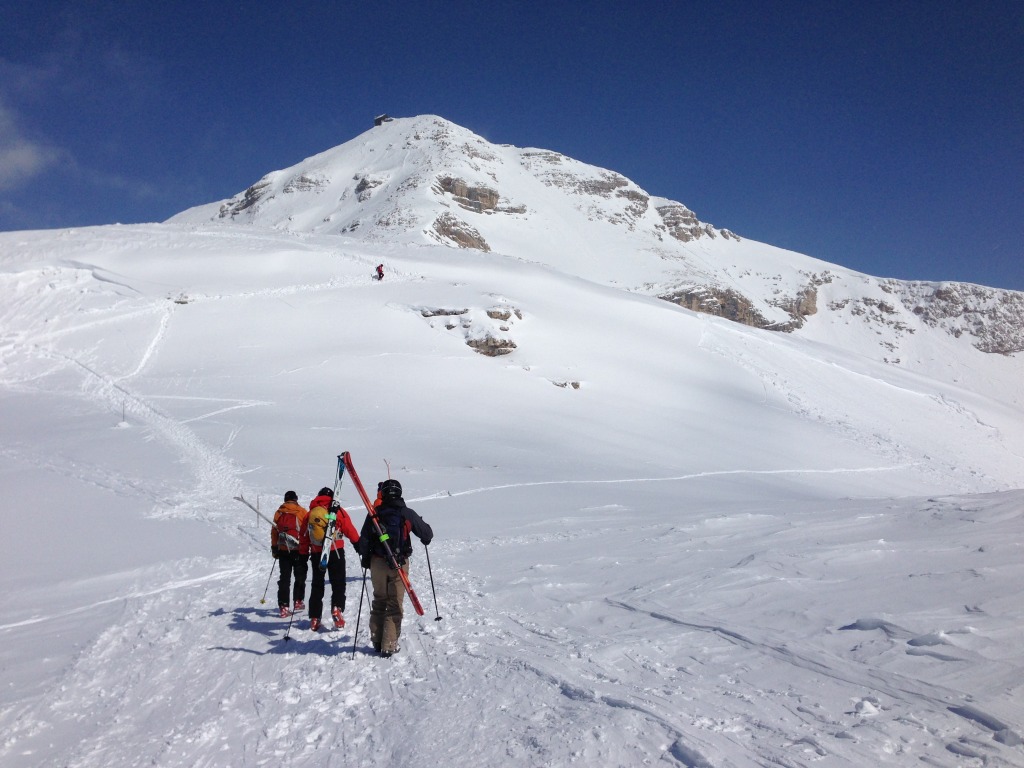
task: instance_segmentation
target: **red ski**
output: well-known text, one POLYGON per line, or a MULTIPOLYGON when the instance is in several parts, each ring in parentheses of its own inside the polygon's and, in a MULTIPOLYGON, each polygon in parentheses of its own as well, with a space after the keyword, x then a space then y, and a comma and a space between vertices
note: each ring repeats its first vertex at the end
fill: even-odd
POLYGON ((396 559, 387 541, 388 537, 381 527, 377 514, 353 465, 350 454, 347 450, 338 457, 344 464, 348 471, 355 487, 364 504, 371 519, 380 541, 384 547, 390 568, 397 570, 415 610, 418 615, 425 615, 423 609, 405 571, 399 567, 396 559))

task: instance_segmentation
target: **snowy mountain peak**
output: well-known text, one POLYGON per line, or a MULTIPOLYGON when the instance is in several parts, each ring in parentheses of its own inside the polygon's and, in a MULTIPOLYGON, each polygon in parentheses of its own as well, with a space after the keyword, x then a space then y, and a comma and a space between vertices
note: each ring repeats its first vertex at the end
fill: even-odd
POLYGON ((651 195, 620 173, 580 162, 555 151, 493 144, 467 129, 436 115, 385 120, 348 142, 268 175, 228 200, 191 209, 172 218, 170 222, 244 224, 299 233, 337 235, 375 247, 437 244, 510 256, 599 283, 661 298, 687 308, 767 330, 804 333, 813 338, 834 340, 837 327, 847 327, 845 343, 886 362, 903 366, 917 357, 911 337, 919 331, 930 337, 939 333, 986 353, 1014 354, 1024 350, 1024 294, 961 284, 913 283, 872 278, 817 259, 740 237, 703 222, 682 203, 651 195))
POLYGON ((736 236, 701 222, 681 203, 653 197, 618 173, 581 163, 557 152, 492 144, 469 130, 435 115, 385 121, 346 143, 267 176, 228 200, 188 211, 173 218, 173 222, 217 220, 247 223, 305 233, 346 234, 366 241, 431 242, 490 251, 496 242, 506 248, 517 235, 538 227, 588 229, 597 221, 615 225, 656 245, 667 237, 686 243, 699 237, 736 236))

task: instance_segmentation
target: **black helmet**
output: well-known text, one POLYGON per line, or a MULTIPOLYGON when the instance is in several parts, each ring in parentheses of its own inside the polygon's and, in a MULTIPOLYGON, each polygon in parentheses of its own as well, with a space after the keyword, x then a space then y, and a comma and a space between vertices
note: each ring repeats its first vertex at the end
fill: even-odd
POLYGON ((327 487, 324 487, 319 490, 318 496, 327 496, 333 498, 334 493, 332 489, 327 487))
POLYGON ((381 498, 385 500, 394 499, 400 499, 402 496, 402 487, 398 480, 390 479, 379 484, 379 489, 381 494, 381 498))
POLYGON ((284 496, 284 501, 287 502, 291 501, 292 502, 298 502, 298 494, 294 491, 287 491, 284 496))

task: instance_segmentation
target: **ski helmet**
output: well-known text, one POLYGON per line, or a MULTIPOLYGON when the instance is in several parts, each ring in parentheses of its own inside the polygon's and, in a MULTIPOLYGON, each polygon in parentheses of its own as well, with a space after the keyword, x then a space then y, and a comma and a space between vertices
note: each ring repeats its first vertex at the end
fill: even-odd
POLYGON ((298 494, 294 491, 287 491, 284 496, 284 501, 287 502, 291 501, 292 502, 298 502, 298 494))
POLYGON ((320 489, 318 496, 327 496, 333 498, 334 493, 332 489, 327 487, 324 487, 320 489))
POLYGON ((381 498, 385 500, 394 499, 398 499, 402 497, 402 487, 398 480, 390 479, 381 483, 379 489, 381 494, 381 498))

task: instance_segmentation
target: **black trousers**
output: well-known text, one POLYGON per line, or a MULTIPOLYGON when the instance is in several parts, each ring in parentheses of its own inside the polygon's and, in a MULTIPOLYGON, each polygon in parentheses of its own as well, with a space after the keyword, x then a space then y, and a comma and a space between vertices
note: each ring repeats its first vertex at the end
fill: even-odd
POLYGON ((292 576, 294 573, 294 587, 292 591, 294 601, 304 600, 309 556, 297 553, 281 552, 278 560, 280 571, 280 575, 278 583, 278 607, 290 607, 289 594, 292 576))
POLYGON ((331 608, 338 607, 343 613, 346 602, 346 569, 344 549, 334 549, 330 555, 326 570, 320 567, 320 553, 312 553, 312 576, 309 606, 309 617, 318 619, 322 617, 323 600, 325 588, 325 576, 329 578, 331 589, 331 608))

